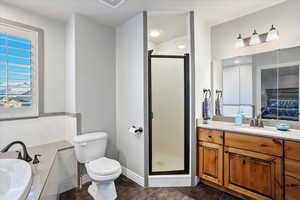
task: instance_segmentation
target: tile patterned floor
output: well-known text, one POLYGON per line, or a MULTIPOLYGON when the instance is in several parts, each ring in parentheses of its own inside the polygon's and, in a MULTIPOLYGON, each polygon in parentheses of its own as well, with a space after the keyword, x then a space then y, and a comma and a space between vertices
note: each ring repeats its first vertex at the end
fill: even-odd
MULTIPOLYGON (((118 196, 118 200, 239 200, 239 199, 228 194, 220 191, 208 186, 201 184, 195 187, 166 188, 144 188, 138 185, 129 179, 123 176, 116 180, 116 184, 118 196)), ((93 200, 91 196, 88 194, 87 189, 90 184, 86 184, 81 190, 75 189, 68 191, 60 195, 60 200, 93 200)))

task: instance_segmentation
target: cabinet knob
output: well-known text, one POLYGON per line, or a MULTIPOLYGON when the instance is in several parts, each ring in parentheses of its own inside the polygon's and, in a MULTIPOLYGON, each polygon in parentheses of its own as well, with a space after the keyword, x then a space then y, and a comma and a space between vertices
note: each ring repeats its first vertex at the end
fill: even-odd
POLYGON ((210 136, 209 134, 208 138, 212 138, 211 134, 210 136))

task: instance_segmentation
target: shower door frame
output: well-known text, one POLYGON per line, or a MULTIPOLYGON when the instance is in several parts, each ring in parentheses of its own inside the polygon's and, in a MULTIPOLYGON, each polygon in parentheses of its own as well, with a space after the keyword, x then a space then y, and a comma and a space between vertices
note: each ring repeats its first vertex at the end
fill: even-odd
POLYGON ((185 174, 189 174, 190 162, 190 68, 190 61, 189 54, 184 54, 183 56, 179 55, 152 55, 153 50, 148 51, 148 80, 149 92, 148 90, 149 96, 149 152, 149 175, 164 175, 185 174), (184 61, 184 118, 184 170, 161 171, 157 171, 153 172, 152 165, 152 122, 153 118, 152 105, 152 74, 151 58, 164 58, 183 59, 184 61))

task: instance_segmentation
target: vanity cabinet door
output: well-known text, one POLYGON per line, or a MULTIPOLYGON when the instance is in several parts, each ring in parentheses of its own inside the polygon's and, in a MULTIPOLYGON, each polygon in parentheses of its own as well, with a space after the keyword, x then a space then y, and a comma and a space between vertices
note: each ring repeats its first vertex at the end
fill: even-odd
POLYGON ((300 197, 300 180, 296 178, 289 176, 285 176, 285 200, 298 200, 300 197))
POLYGON ((300 198, 300 162, 295 160, 289 159, 285 159, 285 199, 288 200, 296 200, 300 198))
POLYGON ((280 158, 273 156, 238 149, 234 148, 226 147, 224 149, 224 186, 227 188, 245 195, 251 198, 258 199, 283 199, 282 190, 282 162, 280 158))
POLYGON ((204 142, 200 142, 198 148, 198 176, 203 179, 217 184, 222 185, 223 183, 223 146, 216 144, 204 142))

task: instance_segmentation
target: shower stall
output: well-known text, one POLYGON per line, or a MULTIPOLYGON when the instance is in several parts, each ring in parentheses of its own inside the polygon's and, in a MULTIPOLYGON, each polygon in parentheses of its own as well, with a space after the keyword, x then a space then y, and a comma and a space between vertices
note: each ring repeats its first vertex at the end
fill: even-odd
POLYGON ((149 118, 149 165, 150 163, 149 169, 150 175, 189 174, 189 123, 190 119, 189 106, 190 99, 189 98, 189 54, 179 55, 154 55, 153 51, 149 51, 149 106, 150 115, 149 118))

